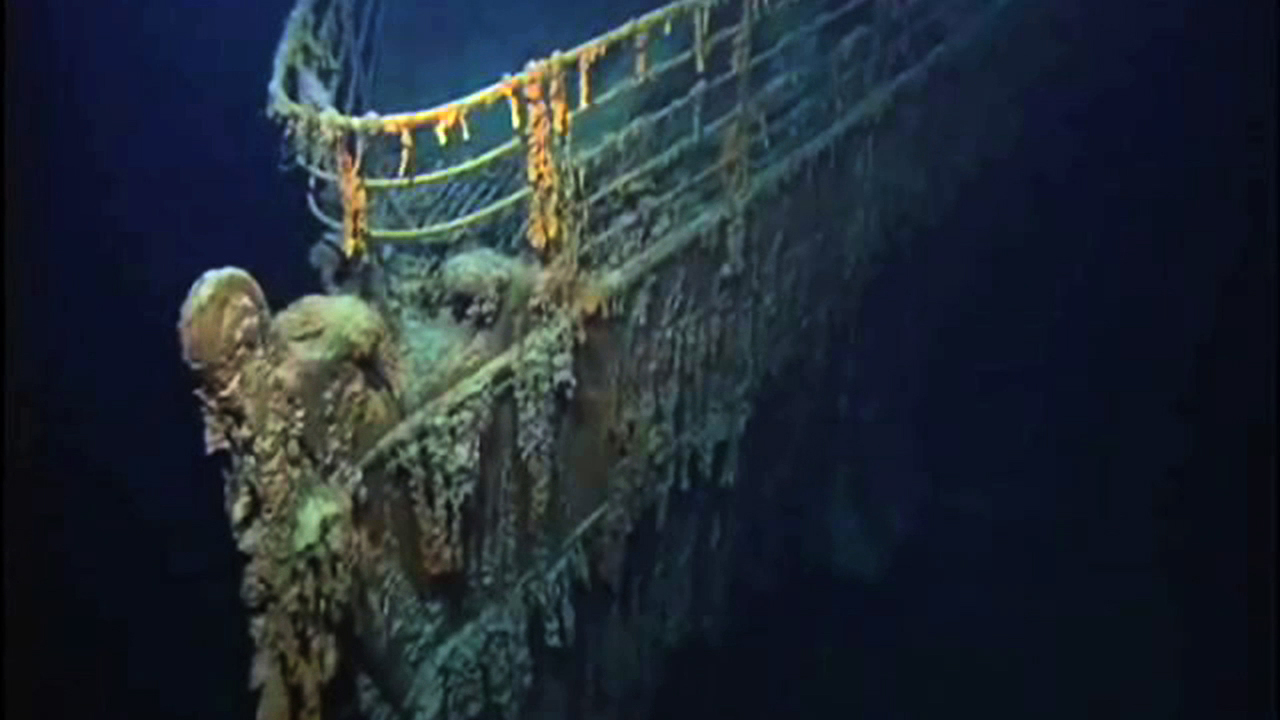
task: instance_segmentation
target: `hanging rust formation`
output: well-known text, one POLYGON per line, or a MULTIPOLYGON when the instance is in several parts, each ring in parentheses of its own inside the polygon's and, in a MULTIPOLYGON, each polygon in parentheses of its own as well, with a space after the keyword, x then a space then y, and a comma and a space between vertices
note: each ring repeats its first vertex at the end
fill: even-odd
POLYGON ((340 145, 337 151, 340 174, 340 189, 342 200, 343 217, 342 224, 343 251, 349 258, 358 256, 363 253, 366 246, 368 201, 367 191, 359 171, 361 154, 359 150, 354 153, 340 145))
POLYGON ((269 113, 284 129, 292 159, 308 178, 306 200, 322 236, 311 253, 328 289, 272 314, 254 278, 232 267, 209 272, 194 285, 180 316, 183 356, 197 376, 209 450, 230 453, 226 507, 237 542, 250 559, 243 586, 256 653, 251 678, 262 720, 345 716, 332 698, 348 698, 363 717, 420 719, 573 714, 607 717, 643 715, 662 653, 693 633, 712 631, 743 552, 775 567, 785 544, 741 514, 740 493, 783 493, 786 483, 739 467, 743 436, 762 386, 785 367, 823 368, 833 328, 892 241, 897 217, 923 213, 946 174, 897 108, 920 105, 932 71, 977 42, 1011 0, 684 0, 665 5, 573 48, 553 53, 461 99, 415 112, 378 113, 375 63, 382 0, 299 0, 286 22, 268 87, 269 113))
POLYGON ((528 238, 530 246, 544 257, 552 252, 562 233, 561 171, 558 166, 556 146, 557 140, 568 133, 569 115, 562 64, 558 56, 532 66, 523 85, 527 121, 525 138, 527 183, 531 193, 528 224, 528 238))

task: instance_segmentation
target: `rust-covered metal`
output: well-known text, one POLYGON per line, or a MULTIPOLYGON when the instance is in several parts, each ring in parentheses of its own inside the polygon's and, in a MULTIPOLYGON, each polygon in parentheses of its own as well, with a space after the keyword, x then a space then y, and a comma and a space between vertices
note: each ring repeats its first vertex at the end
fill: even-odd
POLYGON ((569 711, 599 717, 640 717, 662 652, 721 616, 739 520, 735 502, 744 429, 766 378, 796 358, 825 356, 821 344, 890 242, 883 212, 906 195, 902 165, 881 148, 895 132, 896 108, 1000 11, 1001 0, 681 0, 528 67, 456 102, 418 112, 381 115, 361 107, 376 2, 301 0, 288 20, 269 86, 270 112, 285 126, 295 159, 310 177, 308 202, 345 257, 346 284, 271 314, 254 280, 240 270, 214 271, 198 281, 181 313, 184 356, 199 378, 211 450, 230 450, 227 507, 239 545, 251 558, 242 593, 251 610, 260 718, 332 718, 339 697, 374 718, 466 718, 569 711))

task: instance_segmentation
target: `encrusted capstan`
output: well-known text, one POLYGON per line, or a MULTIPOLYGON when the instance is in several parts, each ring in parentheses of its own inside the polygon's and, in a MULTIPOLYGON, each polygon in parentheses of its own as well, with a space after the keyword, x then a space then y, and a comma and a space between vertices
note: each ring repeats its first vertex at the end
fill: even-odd
POLYGON ((229 447, 228 429, 220 426, 221 418, 210 409, 227 403, 238 403, 246 382, 245 375, 261 355, 266 345, 269 325, 269 313, 265 297, 257 282, 247 273, 233 266, 205 272, 193 285, 181 309, 178 329, 184 362, 200 377, 201 387, 196 392, 203 402, 206 426, 206 448, 209 453, 229 447))

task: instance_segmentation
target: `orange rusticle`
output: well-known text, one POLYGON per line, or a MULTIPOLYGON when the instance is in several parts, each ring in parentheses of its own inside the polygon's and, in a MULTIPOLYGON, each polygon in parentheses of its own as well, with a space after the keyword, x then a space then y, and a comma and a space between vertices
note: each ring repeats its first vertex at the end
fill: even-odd
POLYGON ((410 170, 415 144, 413 133, 421 124, 402 118, 384 119, 381 124, 381 131, 390 135, 398 135, 400 143, 400 160, 398 168, 398 176, 403 177, 410 170))
POLYGON ((506 78, 499 87, 498 93, 507 99, 510 107, 512 128, 514 130, 519 130, 520 124, 519 101, 517 95, 518 84, 516 80, 512 78, 506 78))
POLYGON ((363 253, 365 248, 367 232, 367 191, 363 179, 359 173, 360 157, 359 153, 353 154, 340 144, 338 151, 338 157, 340 172, 340 187, 343 206, 343 250, 348 259, 363 253))
POLYGON ((455 127, 460 126, 464 140, 470 140, 469 127, 466 120, 464 109, 458 106, 451 106, 442 110, 434 116, 435 124, 435 130, 438 142, 442 147, 448 143, 448 133, 455 127))
POLYGON ((590 70, 593 63, 607 52, 607 45, 602 43, 588 47, 579 54, 578 59, 579 87, 579 109, 585 109, 590 103, 590 70))
POLYGON ((527 153, 526 160, 527 179, 531 189, 531 200, 528 236, 531 245, 539 252, 547 251, 559 234, 557 191, 557 178, 552 154, 553 132, 553 123, 546 95, 543 89, 544 65, 539 65, 530 69, 523 87, 527 115, 526 138, 527 153))
POLYGON ((553 127, 557 135, 565 136, 568 132, 569 126, 569 110, 566 85, 564 81, 564 74, 559 65, 555 65, 550 76, 550 99, 552 111, 553 127))
POLYGON ((408 127, 400 129, 401 155, 398 170, 398 176, 403 177, 406 175, 410 168, 414 150, 414 139, 412 131, 408 127))

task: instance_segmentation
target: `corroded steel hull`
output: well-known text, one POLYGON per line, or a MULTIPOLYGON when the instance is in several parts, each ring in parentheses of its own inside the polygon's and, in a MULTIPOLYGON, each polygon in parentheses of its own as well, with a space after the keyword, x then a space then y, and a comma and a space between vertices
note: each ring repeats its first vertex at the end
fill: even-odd
MULTIPOLYGON (((288 127, 297 159, 312 175, 311 207, 333 235, 316 250, 332 294, 305 298, 273 316, 252 277, 231 268, 205 274, 182 307, 183 357, 199 375, 209 449, 230 451, 226 507, 239 545, 250 558, 243 587, 257 650, 251 683, 261 691, 259 717, 321 717, 354 706, 370 717, 451 718, 571 713, 604 717, 643 717, 663 653, 693 633, 714 632, 727 607, 731 579, 789 563, 760 506, 790 491, 783 473, 742 466, 744 433, 762 390, 786 367, 830 379, 833 341, 846 331, 861 287, 896 240, 902 217, 922 215, 964 168, 921 150, 939 122, 920 119, 930 75, 979 43, 1007 4, 998 0, 678 2, 446 107, 400 115, 346 115, 330 104, 336 95, 359 98, 357 82, 340 79, 368 41, 364 32, 330 33, 351 40, 324 65, 313 50, 327 17, 360 31, 363 3, 303 1, 290 19, 271 84, 272 110, 288 127)), ((864 534, 868 573, 900 532, 887 520, 864 534)), ((830 460, 831 477, 805 485, 821 505, 852 480, 830 460)), ((781 443, 774 460, 784 467, 799 446, 781 443)))

